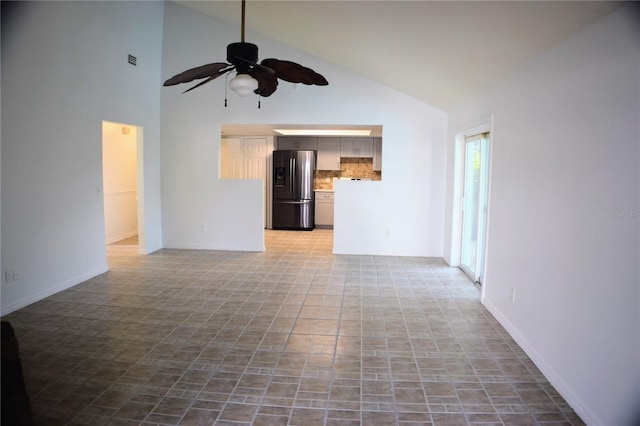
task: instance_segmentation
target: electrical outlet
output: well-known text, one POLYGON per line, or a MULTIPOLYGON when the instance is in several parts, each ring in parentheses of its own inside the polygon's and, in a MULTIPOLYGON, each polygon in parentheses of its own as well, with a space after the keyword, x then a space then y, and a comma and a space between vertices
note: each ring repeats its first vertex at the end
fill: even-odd
POLYGON ((202 233, 206 232, 207 229, 206 225, 200 225, 200 232, 204 232, 202 233))
POLYGON ((515 303, 516 299, 516 288, 514 287, 512 287, 511 292, 511 297, 512 303, 515 303))
POLYGON ((4 282, 7 284, 12 283, 17 281, 19 276, 14 270, 8 270, 4 272, 4 282))

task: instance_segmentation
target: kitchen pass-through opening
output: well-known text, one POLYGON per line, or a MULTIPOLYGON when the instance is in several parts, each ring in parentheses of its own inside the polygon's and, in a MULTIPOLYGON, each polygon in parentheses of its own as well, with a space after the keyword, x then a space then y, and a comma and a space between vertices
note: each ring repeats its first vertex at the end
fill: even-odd
POLYGON ((333 229, 334 209, 333 199, 334 181, 341 179, 370 180, 382 180, 382 125, 375 125, 223 125, 221 130, 220 159, 220 179, 263 179, 264 225, 266 229, 290 229, 310 230, 318 228, 333 229), (310 167, 305 167, 298 154, 290 154, 284 159, 282 152, 312 152, 304 158, 311 158, 313 162, 310 167), (278 166, 274 167, 274 160, 278 160, 278 166), (362 132, 358 136, 352 132, 362 132), (303 170, 312 173, 303 174, 303 170))

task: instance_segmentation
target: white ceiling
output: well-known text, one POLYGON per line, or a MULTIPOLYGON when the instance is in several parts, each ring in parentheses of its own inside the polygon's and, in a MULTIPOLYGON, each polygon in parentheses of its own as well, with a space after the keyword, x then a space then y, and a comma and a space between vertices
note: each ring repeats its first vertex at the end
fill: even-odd
MULTIPOLYGON (((526 65, 532 58, 622 5, 613 1, 397 1, 336 1, 314 0, 287 1, 249 0, 246 5, 246 30, 258 33, 358 73, 444 110, 450 110, 491 83, 526 65)), ((222 20, 240 25, 241 15, 241 1, 177 1, 177 3, 222 20)), ((228 43, 240 41, 240 28, 237 37, 228 43)))

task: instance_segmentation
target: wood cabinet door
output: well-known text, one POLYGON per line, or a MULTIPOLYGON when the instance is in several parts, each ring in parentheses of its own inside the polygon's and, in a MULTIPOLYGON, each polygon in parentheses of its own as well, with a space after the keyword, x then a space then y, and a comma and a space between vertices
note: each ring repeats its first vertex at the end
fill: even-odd
POLYGON ((341 157, 348 157, 373 158, 373 138, 341 138, 341 157))
POLYGON ((340 138, 319 138, 317 148, 317 170, 340 170, 340 138))
POLYGON ((278 150, 317 150, 317 137, 279 137, 277 147, 278 150))
POLYGON ((376 171, 381 171, 382 167, 382 158, 381 160, 382 152, 382 138, 374 138, 373 143, 373 170, 376 171))

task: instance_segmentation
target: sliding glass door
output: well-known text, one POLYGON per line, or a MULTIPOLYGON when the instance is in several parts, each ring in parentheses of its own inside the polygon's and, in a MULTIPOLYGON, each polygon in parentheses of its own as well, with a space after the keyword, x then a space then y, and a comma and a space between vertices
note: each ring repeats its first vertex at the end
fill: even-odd
POLYGON ((489 132, 465 138, 464 154, 464 176, 462 206, 462 237, 460 267, 476 282, 482 283, 486 228, 487 206, 488 174, 489 132))

